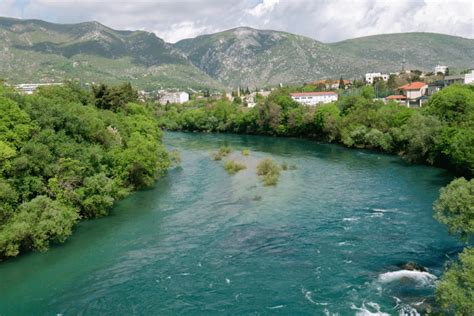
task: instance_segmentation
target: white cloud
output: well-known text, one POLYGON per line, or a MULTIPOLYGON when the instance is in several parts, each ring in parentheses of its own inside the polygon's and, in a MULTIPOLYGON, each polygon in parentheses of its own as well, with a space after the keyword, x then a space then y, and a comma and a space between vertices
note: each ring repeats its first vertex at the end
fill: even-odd
POLYGON ((221 31, 243 25, 258 28, 282 30, 311 37, 326 42, 332 42, 354 37, 385 33, 420 31, 444 33, 472 38, 474 37, 474 2, 470 0, 329 0, 229 0, 138 0, 133 2, 122 0, 16 0, 0 0, 0 15, 27 18, 37 18, 60 23, 71 23, 94 20, 116 29, 142 29, 152 31, 167 41, 173 42, 185 38, 212 32, 221 31))
POLYGON ((257 17, 260 17, 265 14, 272 11, 275 6, 281 1, 279 0, 263 0, 262 2, 257 4, 256 6, 251 9, 247 11, 250 15, 257 17))

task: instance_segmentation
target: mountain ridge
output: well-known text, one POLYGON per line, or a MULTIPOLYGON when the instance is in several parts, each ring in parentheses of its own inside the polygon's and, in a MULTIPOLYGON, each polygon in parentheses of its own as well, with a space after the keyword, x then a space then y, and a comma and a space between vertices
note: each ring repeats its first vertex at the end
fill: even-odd
POLYGON ((438 63, 444 63, 451 67, 460 69, 474 66, 474 39, 428 32, 397 33, 365 36, 332 43, 324 43, 308 37, 281 31, 260 30, 244 26, 179 41, 173 44, 165 42, 154 33, 145 31, 115 30, 96 21, 73 24, 58 24, 35 19, 26 20, 0 17, 0 44, 4 45, 0 52, 0 76, 14 83, 29 81, 59 81, 69 78, 90 82, 113 82, 130 81, 138 87, 150 89, 154 87, 205 88, 219 89, 241 86, 260 87, 282 83, 300 83, 330 77, 360 78, 365 72, 379 71, 388 72, 400 70, 403 58, 407 59, 406 68, 429 70, 438 63))

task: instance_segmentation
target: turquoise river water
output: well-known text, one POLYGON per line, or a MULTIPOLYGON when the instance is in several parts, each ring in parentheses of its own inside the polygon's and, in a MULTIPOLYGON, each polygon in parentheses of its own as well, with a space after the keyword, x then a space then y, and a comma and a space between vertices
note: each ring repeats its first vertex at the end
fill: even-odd
POLYGON ((456 238, 448 236, 446 228, 432 219, 432 204, 441 188, 453 178, 450 174, 440 169, 406 164, 396 157, 312 142, 307 140, 228 135, 168 133, 164 139, 168 147, 178 149, 182 157, 181 167, 173 169, 152 188, 134 194, 117 204, 109 217, 81 223, 69 240, 45 253, 30 253, 0 264, 0 315, 128 315, 225 314, 256 315, 265 314, 304 315, 383 315, 414 314, 432 300, 434 284, 441 274, 447 258, 455 256, 461 246, 456 238), (283 171, 276 187, 263 187, 255 171, 256 162, 265 157, 297 166, 295 170, 283 171), (246 162, 247 169, 233 176, 228 175, 220 162, 212 160, 211 153, 226 143, 236 149, 230 158, 246 162), (407 262, 415 262, 427 268, 427 272, 405 270, 400 266, 407 262), (251 150, 250 156, 244 157, 239 153, 244 147, 251 150))

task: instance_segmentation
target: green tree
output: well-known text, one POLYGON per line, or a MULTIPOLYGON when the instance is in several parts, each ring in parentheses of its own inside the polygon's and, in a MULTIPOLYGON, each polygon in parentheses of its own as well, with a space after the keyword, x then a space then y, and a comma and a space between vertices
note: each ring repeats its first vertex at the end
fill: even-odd
POLYGON ((461 316, 474 314, 474 249, 470 248, 466 248, 459 256, 459 262, 453 264, 445 274, 437 285, 436 292, 436 297, 437 301, 444 310, 447 313, 461 316))
POLYGON ((463 178, 458 178, 440 191, 440 195, 438 199, 434 204, 435 218, 442 223, 447 225, 451 234, 460 234, 463 239, 466 239, 474 233, 474 179, 468 181, 463 178))
POLYGON ((345 88, 345 86, 344 81, 342 76, 341 76, 339 81, 339 85, 338 88, 342 90, 346 89, 345 88))

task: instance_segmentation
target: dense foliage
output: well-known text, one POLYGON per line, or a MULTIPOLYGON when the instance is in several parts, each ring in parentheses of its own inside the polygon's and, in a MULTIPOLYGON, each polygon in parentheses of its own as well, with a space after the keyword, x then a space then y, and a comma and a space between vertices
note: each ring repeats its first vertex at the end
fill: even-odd
POLYGON ((454 263, 452 267, 445 273, 442 279, 439 283, 436 290, 438 301, 444 310, 452 313, 456 315, 472 315, 474 311, 474 248, 467 248, 459 255, 460 259, 458 263, 454 263))
POLYGON ((83 90, 72 83, 65 86, 45 88, 30 96, 21 96, 0 85, 0 258, 15 256, 22 251, 31 249, 46 250, 51 242, 63 242, 71 233, 77 221, 106 215, 116 200, 122 198, 131 190, 151 185, 157 177, 167 169, 170 163, 168 155, 160 141, 162 135, 153 117, 145 106, 137 103, 136 95, 129 85, 114 87, 101 86, 94 89, 95 95, 83 90))
POLYGON ((450 232, 454 234, 460 234, 463 239, 468 239, 470 235, 474 234, 474 179, 468 181, 463 178, 460 178, 453 181, 447 186, 441 190, 439 199, 436 202, 434 206, 435 212, 435 217, 442 223, 446 224, 450 232))
POLYGON ((286 88, 275 91, 266 99, 253 108, 237 106, 229 101, 222 100, 212 101, 196 101, 186 105, 168 105, 158 108, 157 113, 161 127, 174 130, 241 133, 267 135, 309 137, 332 142, 338 142, 350 147, 365 148, 398 154, 412 162, 424 162, 448 168, 469 177, 474 174, 474 86, 451 86, 435 94, 423 109, 412 109, 393 103, 385 104, 381 101, 373 101, 374 92, 372 87, 366 86, 353 95, 342 96, 338 102, 312 107, 301 106, 289 97, 290 89, 286 88))

